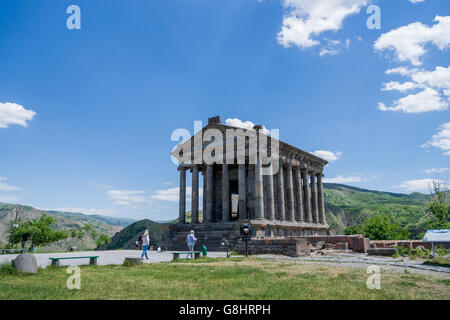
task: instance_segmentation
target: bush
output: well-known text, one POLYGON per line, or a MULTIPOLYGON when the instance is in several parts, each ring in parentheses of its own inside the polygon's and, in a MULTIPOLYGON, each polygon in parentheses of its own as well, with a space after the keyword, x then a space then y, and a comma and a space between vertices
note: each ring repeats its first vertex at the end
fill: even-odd
POLYGON ((13 275, 18 274, 17 270, 15 269, 14 268, 11 262, 6 263, 0 264, 0 274, 5 275, 13 275))
POLYGON ((429 228, 434 229, 446 229, 450 228, 450 203, 447 199, 447 190, 446 186, 438 182, 433 181, 433 188, 431 192, 431 201, 429 201, 426 207, 426 211, 429 216, 428 224, 429 228))
POLYGON ((410 234, 407 229, 402 227, 398 224, 393 222, 391 216, 387 214, 378 214, 368 218, 364 223, 363 223, 358 226, 353 226, 346 228, 345 233, 346 235, 357 234, 361 234, 368 238, 371 240, 401 240, 408 239, 410 234))
POLYGON ((416 248, 414 249, 407 248, 402 246, 398 246, 394 247, 398 250, 398 254, 401 256, 402 256, 406 255, 411 258, 420 257, 428 257, 430 254, 430 250, 426 249, 422 249, 422 250, 416 248))

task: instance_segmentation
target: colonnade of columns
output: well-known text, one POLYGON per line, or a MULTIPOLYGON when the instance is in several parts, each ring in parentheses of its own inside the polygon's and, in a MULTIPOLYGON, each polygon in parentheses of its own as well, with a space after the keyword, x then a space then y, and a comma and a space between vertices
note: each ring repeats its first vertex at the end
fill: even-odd
MULTIPOLYGON (((238 177, 238 220, 249 219, 305 223, 326 224, 322 178, 322 172, 317 172, 300 165, 295 165, 289 161, 283 161, 276 175, 270 173, 273 169, 271 163, 268 168, 269 175, 262 177, 263 167, 258 158, 256 163, 252 168, 253 172, 248 171, 250 167, 243 164, 237 165, 238 177), (253 175, 254 187, 248 185, 250 175, 253 175), (253 191, 251 205, 254 210, 250 210, 248 198, 253 191), (249 211, 255 212, 250 216, 249 211), (276 188, 273 186, 276 181, 276 188)), ((218 222, 216 217, 221 216, 220 221, 230 221, 232 218, 230 204, 230 193, 229 164, 208 164, 204 165, 180 166, 179 209, 179 223, 186 223, 186 170, 190 169, 192 173, 191 223, 200 223, 199 216, 199 170, 203 175, 203 223, 218 222), (221 166, 221 186, 220 199, 214 199, 214 174, 221 166), (215 207, 213 201, 221 201, 221 215, 213 213, 215 207)))

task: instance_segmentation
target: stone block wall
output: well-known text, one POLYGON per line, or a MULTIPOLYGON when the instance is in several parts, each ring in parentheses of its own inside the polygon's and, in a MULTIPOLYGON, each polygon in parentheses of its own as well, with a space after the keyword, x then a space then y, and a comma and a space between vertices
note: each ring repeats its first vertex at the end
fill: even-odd
MULTIPOLYGON (((249 254, 277 254, 289 256, 296 257, 310 253, 310 247, 305 239, 253 239, 248 242, 248 246, 249 254)), ((245 252, 245 245, 243 241, 239 241, 234 248, 235 251, 244 254, 245 252)))
POLYGON ((317 242, 322 241, 326 244, 335 244, 336 246, 345 247, 355 252, 363 253, 367 253, 371 241, 367 238, 365 238, 361 235, 336 235, 332 236, 324 235, 317 235, 313 236, 304 236, 292 237, 295 238, 299 238, 307 240, 307 244, 316 245, 317 242), (346 247, 343 243, 347 243, 346 247))

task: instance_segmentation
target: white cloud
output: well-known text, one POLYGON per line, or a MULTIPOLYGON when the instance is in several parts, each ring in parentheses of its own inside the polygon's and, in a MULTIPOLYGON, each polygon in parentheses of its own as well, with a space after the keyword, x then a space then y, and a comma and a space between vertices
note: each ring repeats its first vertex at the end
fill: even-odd
POLYGON ((14 124, 23 126, 27 128, 27 121, 31 121, 36 114, 33 110, 26 110, 23 106, 13 103, 5 102, 7 103, 0 103, 0 128, 8 128, 9 125, 14 125, 14 124))
POLYGON ((438 133, 437 133, 432 136, 431 140, 421 146, 423 147, 430 147, 430 146, 442 149, 444 153, 444 155, 449 155, 450 157, 450 122, 449 122, 442 124, 438 129, 438 133))
POLYGON ((410 0, 408 1, 414 4, 426 1, 424 0, 410 0))
POLYGON ((346 39, 345 43, 343 43, 339 40, 333 40, 325 39, 325 40, 327 44, 323 47, 322 48, 319 53, 320 56, 329 55, 335 55, 341 52, 343 48, 348 49, 350 45, 350 39, 346 39))
POLYGON ((350 183, 367 181, 367 179, 361 176, 358 176, 354 175, 343 177, 345 176, 339 175, 337 177, 324 179, 324 182, 327 183, 350 183))
POLYGON ((443 94, 450 97, 450 66, 446 67, 437 66, 434 71, 428 71, 422 70, 420 71, 416 71, 411 74, 412 80, 416 83, 423 86, 428 86, 437 89, 441 89, 443 92, 443 94))
POLYGON ((107 192, 109 198, 113 200, 113 204, 116 205, 128 206, 140 204, 151 204, 151 200, 149 196, 143 191, 137 190, 111 190, 107 192))
POLYGON ((397 74, 409 77, 412 81, 401 83, 393 81, 386 84, 382 90, 391 90, 404 91, 419 88, 427 88, 427 87, 442 91, 442 95, 450 96, 450 66, 446 67, 436 66, 434 70, 430 71, 414 68, 401 67, 387 70, 385 74, 397 74))
POLYGON ((411 94, 398 100, 394 102, 394 107, 387 107, 382 103, 378 103, 378 109, 382 111, 401 111, 407 113, 420 113, 432 111, 440 111, 448 109, 448 102, 441 97, 438 91, 430 88, 426 88, 426 89, 420 92, 415 94, 411 94))
POLYGON ((392 81, 388 83, 385 83, 383 88, 380 90, 385 91, 391 91, 393 90, 402 92, 407 91, 418 88, 419 87, 418 84, 417 84, 413 82, 406 82, 400 83, 396 81, 392 81))
POLYGON ((437 173, 439 173, 437 174, 446 172, 450 170, 450 168, 431 168, 433 169, 428 169, 424 171, 428 174, 430 174, 437 173))
MULTIPOLYGON (((231 126, 245 129, 249 130, 254 129, 252 128, 256 125, 253 122, 249 121, 243 121, 237 118, 229 118, 225 120, 225 124, 231 126)), ((264 133, 266 135, 270 135, 270 131, 264 126, 263 125, 262 133, 264 133)))
POLYGON ((430 27, 419 22, 415 22, 405 26, 400 27, 383 34, 375 41, 374 48, 379 51, 388 50, 394 51, 396 58, 401 61, 408 61, 417 66, 423 63, 419 60, 426 52, 425 46, 430 43, 435 45, 438 49, 443 50, 449 46, 450 42, 450 16, 436 16, 434 20, 435 24, 430 27))
MULTIPOLYGON (((151 196, 152 199, 160 200, 164 201, 177 202, 179 201, 179 187, 174 187, 176 188, 172 188, 160 190, 156 190, 156 194, 151 196)), ((186 189, 186 199, 187 201, 191 201, 192 193, 192 187, 187 186, 186 189)), ((203 198, 203 189, 199 187, 199 198, 203 198)))
POLYGON ((332 162, 337 160, 341 157, 343 153, 339 151, 338 152, 334 152, 325 150, 318 150, 311 153, 313 154, 320 158, 327 160, 328 162, 332 162))
POLYGON ((283 4, 285 11, 281 31, 277 34, 277 39, 280 45, 287 47, 294 45, 302 49, 310 48, 319 45, 320 41, 316 38, 322 33, 328 31, 337 31, 342 28, 342 23, 344 19, 353 14, 359 13, 361 8, 369 3, 370 0, 285 0, 283 4))
POLYGON ((10 185, 4 181, 6 181, 9 180, 5 177, 0 176, 0 191, 13 191, 22 190, 22 188, 10 185))
POLYGON ((430 189, 433 185, 433 181, 440 183, 445 183, 445 182, 441 180, 429 179, 418 179, 416 180, 412 180, 404 181, 399 185, 394 187, 404 189, 411 192, 429 191, 430 189))
POLYGON ((394 90, 401 92, 420 88, 424 90, 422 91, 402 98, 394 102, 394 107, 386 107, 383 103, 379 103, 379 109, 383 111, 402 111, 406 113, 417 113, 433 111, 441 111, 447 109, 450 98, 450 67, 443 67, 437 66, 433 71, 427 71, 422 69, 401 67, 387 70, 385 74, 398 74, 402 76, 409 77, 412 81, 400 83, 395 81, 391 81, 383 86, 382 91, 394 90))
POLYGON ((412 74, 419 70, 419 69, 414 68, 402 67, 399 67, 395 68, 389 69, 384 73, 389 74, 397 74, 405 76, 411 75, 412 74))

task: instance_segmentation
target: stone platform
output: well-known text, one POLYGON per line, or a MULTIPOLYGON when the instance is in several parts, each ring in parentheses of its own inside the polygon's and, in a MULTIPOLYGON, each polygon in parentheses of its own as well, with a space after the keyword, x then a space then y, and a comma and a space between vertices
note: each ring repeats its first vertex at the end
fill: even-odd
POLYGON ((250 223, 251 227, 251 238, 256 240, 265 239, 275 239, 282 240, 290 237, 313 236, 327 235, 330 229, 327 224, 302 223, 296 222, 261 220, 241 220, 236 221, 213 223, 189 224, 182 223, 170 225, 168 238, 169 240, 168 250, 184 250, 187 248, 186 241, 187 234, 193 229, 198 240, 197 241, 194 250, 200 250, 203 244, 210 250, 219 251, 226 249, 220 245, 224 238, 234 246, 241 243, 240 225, 243 223, 250 223))

